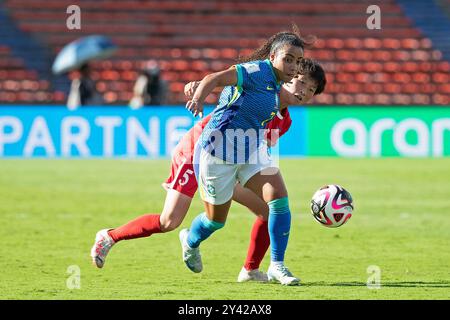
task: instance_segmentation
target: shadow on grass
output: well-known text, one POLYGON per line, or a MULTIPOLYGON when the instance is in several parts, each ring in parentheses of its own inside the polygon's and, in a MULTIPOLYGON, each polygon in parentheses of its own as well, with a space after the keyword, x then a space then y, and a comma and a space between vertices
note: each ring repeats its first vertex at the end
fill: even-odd
MULTIPOLYGON (((444 282, 446 281, 438 282, 420 282, 422 281, 414 282, 410 282, 381 282, 381 287, 394 287, 413 288, 417 288, 421 287, 426 288, 450 288, 450 282, 444 282)), ((318 286, 329 287, 367 287, 367 283, 363 282, 348 282, 336 283, 314 282, 309 282, 305 283, 302 283, 302 286, 307 287, 309 286, 314 287, 318 286)))

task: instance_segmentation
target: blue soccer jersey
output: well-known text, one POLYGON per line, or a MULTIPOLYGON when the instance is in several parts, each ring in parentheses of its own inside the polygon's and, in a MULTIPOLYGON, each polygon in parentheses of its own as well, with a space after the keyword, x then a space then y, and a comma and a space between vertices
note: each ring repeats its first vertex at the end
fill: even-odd
POLYGON ((199 139, 200 145, 211 154, 225 161, 232 163, 246 163, 259 146, 260 142, 264 137, 263 130, 277 113, 279 109, 279 94, 281 83, 278 83, 270 61, 265 59, 236 65, 238 83, 234 86, 228 86, 224 88, 221 94, 218 105, 214 111, 211 119, 204 129, 199 139))

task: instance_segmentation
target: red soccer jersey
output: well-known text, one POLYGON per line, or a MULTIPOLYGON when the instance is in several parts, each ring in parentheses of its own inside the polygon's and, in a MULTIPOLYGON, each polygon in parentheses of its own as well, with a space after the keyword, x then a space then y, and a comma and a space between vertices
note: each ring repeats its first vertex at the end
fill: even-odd
POLYGON ((171 164, 171 173, 163 185, 166 188, 175 190, 191 198, 193 198, 198 187, 197 181, 195 177, 193 163, 193 156, 195 145, 204 128, 212 116, 209 115, 197 123, 185 134, 174 149, 171 164))
POLYGON ((173 151, 174 156, 180 153, 187 159, 188 159, 189 163, 192 163, 193 154, 195 145, 204 128, 210 120, 211 116, 210 114, 203 119, 194 125, 181 139, 175 148, 174 153, 173 151))
POLYGON ((279 137, 280 137, 288 131, 292 123, 292 121, 289 113, 288 108, 285 108, 270 121, 266 129, 266 133, 265 137, 268 141, 268 145, 271 146, 277 143, 279 137), (274 132, 273 130, 279 130, 278 132, 274 132))
MULTIPOLYGON (((174 149, 171 166, 171 173, 170 175, 163 185, 166 188, 172 189, 190 197, 193 198, 198 186, 194 173, 193 162, 193 156, 195 145, 200 135, 212 116, 209 115, 203 119, 192 127, 182 138, 174 149)), ((292 122, 287 107, 281 111, 281 115, 277 115, 268 125, 266 129, 266 139, 270 140, 270 145, 274 145, 281 136, 288 131, 292 122), (279 130, 277 134, 272 130, 279 130)))

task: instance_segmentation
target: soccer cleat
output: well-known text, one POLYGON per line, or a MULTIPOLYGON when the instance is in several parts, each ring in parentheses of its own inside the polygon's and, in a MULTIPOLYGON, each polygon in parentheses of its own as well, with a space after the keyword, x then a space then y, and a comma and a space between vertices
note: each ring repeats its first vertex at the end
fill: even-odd
POLYGON ((268 282, 268 275, 258 269, 251 270, 249 271, 244 268, 246 267, 243 267, 240 272, 238 278, 237 282, 246 282, 250 281, 263 282, 268 282))
POLYGON ((275 264, 271 263, 267 272, 268 280, 272 282, 278 282, 284 285, 292 286, 293 285, 299 285, 300 281, 300 280, 292 275, 292 274, 285 265, 281 263, 279 264, 275 264))
POLYGON ((96 235, 95 242, 91 250, 91 255, 93 263, 99 268, 102 268, 104 265, 106 257, 108 253, 111 248, 115 243, 108 233, 108 230, 112 229, 104 229, 99 231, 96 235))
POLYGON ((183 260, 188 268, 195 273, 200 273, 203 269, 201 257, 200 253, 199 248, 191 248, 187 243, 187 237, 190 229, 182 229, 179 234, 179 238, 181 243, 182 249, 182 256, 183 260))

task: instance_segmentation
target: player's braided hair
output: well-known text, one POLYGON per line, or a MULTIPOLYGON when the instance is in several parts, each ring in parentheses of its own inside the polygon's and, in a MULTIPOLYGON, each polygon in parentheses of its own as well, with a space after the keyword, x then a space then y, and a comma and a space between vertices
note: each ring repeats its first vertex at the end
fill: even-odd
POLYGON ((292 23, 292 31, 282 31, 272 36, 257 49, 248 56, 240 57, 238 59, 238 63, 241 63, 258 60, 263 60, 269 58, 270 54, 277 52, 281 48, 282 48, 286 45, 290 45, 295 46, 303 48, 302 49, 311 47, 315 41, 316 37, 310 35, 305 39, 301 37, 299 29, 296 24, 292 23))

